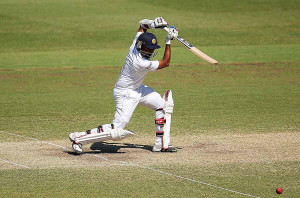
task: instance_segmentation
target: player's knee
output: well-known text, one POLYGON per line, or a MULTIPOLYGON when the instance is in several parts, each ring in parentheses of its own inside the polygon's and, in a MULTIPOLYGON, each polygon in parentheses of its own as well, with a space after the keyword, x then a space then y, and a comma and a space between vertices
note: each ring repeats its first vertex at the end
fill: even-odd
POLYGON ((129 122, 123 121, 114 121, 113 123, 116 129, 117 128, 124 129, 125 127, 128 123, 129 122))
POLYGON ((155 118, 157 119, 163 117, 164 117, 164 112, 163 107, 159 107, 161 108, 157 108, 155 114, 155 118))
POLYGON ((110 131, 112 140, 116 141, 121 140, 127 137, 133 136, 134 134, 133 132, 125 130, 118 128, 110 131))

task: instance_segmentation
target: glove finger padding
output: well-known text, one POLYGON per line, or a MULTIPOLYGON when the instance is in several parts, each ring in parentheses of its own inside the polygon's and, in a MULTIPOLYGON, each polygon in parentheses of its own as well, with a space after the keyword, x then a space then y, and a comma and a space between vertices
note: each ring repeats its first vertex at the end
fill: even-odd
POLYGON ((162 17, 158 17, 154 19, 154 27, 157 29, 161 29, 168 26, 168 24, 162 17))
POLYGON ((153 20, 148 19, 144 19, 139 21, 140 26, 144 29, 163 29, 163 28, 168 26, 168 24, 162 17, 158 17, 153 20))
POLYGON ((140 20, 139 23, 142 28, 145 29, 155 28, 154 25, 154 21, 152 20, 146 19, 142 19, 144 20, 140 20))

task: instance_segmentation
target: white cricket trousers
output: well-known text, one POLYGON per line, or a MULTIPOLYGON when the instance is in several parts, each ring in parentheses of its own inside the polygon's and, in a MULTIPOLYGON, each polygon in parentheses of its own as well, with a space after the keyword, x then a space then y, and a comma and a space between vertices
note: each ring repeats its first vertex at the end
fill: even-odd
POLYGON ((115 117, 114 115, 113 123, 116 128, 119 128, 124 129, 127 124, 128 124, 137 105, 140 104, 149 108, 155 110, 155 119, 156 119, 164 117, 163 111, 156 111, 156 110, 163 108, 165 103, 161 96, 150 87, 144 86, 146 85, 141 85, 138 89, 134 90, 126 90, 114 89, 113 94, 115 100, 116 106, 115 117))

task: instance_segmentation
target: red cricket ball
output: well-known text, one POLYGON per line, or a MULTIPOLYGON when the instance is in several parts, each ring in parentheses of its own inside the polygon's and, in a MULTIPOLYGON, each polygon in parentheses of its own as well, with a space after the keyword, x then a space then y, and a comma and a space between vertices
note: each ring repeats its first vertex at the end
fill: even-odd
POLYGON ((276 189, 276 193, 278 194, 282 194, 283 190, 280 186, 279 188, 276 189))

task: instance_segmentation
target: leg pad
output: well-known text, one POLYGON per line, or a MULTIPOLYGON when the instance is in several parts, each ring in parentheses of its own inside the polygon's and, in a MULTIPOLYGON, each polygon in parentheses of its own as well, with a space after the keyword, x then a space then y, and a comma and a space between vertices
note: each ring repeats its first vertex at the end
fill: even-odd
POLYGON ((121 140, 128 137, 133 136, 134 134, 133 132, 117 128, 118 129, 112 129, 104 131, 105 132, 97 133, 88 134, 86 135, 81 137, 75 138, 74 142, 77 144, 82 144, 82 145, 96 142, 100 142, 108 140, 115 140, 113 141, 121 140))

